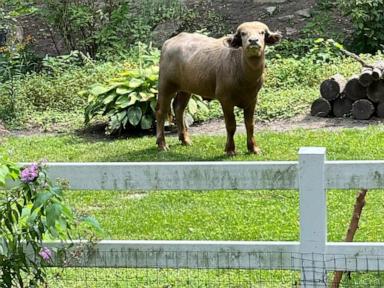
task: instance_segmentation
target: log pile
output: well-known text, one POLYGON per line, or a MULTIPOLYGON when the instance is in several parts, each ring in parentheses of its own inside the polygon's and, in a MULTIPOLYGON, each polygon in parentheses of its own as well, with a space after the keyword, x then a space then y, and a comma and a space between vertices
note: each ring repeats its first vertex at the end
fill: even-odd
POLYGON ((380 61, 373 65, 364 67, 359 75, 356 75, 347 80, 340 74, 335 75, 330 78, 323 81, 320 87, 320 91, 321 97, 313 102, 311 109, 311 115, 321 117, 346 117, 351 116, 355 119, 362 120, 367 120, 376 115, 377 117, 384 118, 384 61, 380 61))

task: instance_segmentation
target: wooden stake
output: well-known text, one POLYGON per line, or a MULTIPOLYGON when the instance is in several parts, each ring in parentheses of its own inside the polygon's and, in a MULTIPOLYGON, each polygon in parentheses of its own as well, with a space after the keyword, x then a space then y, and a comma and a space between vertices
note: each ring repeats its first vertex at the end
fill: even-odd
MULTIPOLYGON (((345 238, 345 242, 353 242, 353 239, 356 232, 359 227, 359 222, 363 208, 366 204, 365 199, 366 193, 369 191, 366 189, 362 189, 357 196, 351 221, 345 238)), ((343 271, 336 271, 334 277, 331 288, 339 288, 341 280, 342 280, 343 271)))

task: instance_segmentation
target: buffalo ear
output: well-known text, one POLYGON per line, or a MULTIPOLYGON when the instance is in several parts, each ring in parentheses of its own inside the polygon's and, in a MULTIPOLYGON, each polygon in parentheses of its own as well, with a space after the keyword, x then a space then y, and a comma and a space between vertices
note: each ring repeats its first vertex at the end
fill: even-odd
POLYGON ((230 47, 234 48, 238 48, 242 46, 242 39, 240 33, 241 32, 237 32, 236 34, 231 36, 228 40, 229 44, 230 47))
POLYGON ((265 34, 265 41, 267 45, 273 45, 279 42, 282 38, 282 37, 281 33, 277 31, 278 32, 273 32, 267 31, 265 34))

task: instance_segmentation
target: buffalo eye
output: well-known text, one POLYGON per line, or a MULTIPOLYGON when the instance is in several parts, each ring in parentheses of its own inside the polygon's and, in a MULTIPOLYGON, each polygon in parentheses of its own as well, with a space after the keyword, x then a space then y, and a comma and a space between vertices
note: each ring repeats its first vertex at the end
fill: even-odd
POLYGON ((246 36, 246 32, 241 32, 241 35, 242 37, 246 36))

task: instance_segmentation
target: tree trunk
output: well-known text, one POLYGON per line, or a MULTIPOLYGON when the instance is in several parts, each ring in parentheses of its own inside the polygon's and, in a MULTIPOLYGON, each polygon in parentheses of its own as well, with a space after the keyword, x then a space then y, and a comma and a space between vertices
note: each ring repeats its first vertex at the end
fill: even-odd
POLYGON ((332 109, 331 105, 329 101, 323 98, 317 98, 313 103, 311 107, 311 114, 312 116, 323 117, 327 117, 330 113, 332 109))
POLYGON ((359 81, 359 80, 358 76, 354 76, 350 79, 349 79, 344 90, 346 97, 353 101, 355 101, 361 99, 367 98, 367 88, 362 86, 359 81))
POLYGON ((372 102, 367 99, 362 99, 355 101, 352 106, 352 114, 353 118, 360 120, 367 120, 371 118, 375 111, 375 108, 372 102))
MULTIPOLYGON (((356 198, 356 200, 352 217, 347 233, 345 240, 345 242, 353 242, 353 239, 356 232, 359 227, 359 222, 363 208, 365 205, 365 197, 368 190, 366 189, 362 189, 356 198)), ((343 272, 342 271, 338 271, 337 273, 336 271, 332 284, 331 288, 338 288, 342 279, 343 272)))
POLYGON ((367 91, 368 99, 375 103, 379 103, 384 102, 384 80, 375 81, 375 82, 369 86, 367 91))
POLYGON ((334 101, 333 104, 333 113, 335 117, 342 117, 347 116, 351 113, 353 101, 348 98, 344 97, 343 98, 339 98, 334 101))
POLYGON ((329 101, 333 101, 339 97, 340 93, 342 93, 346 85, 346 80, 342 75, 338 74, 337 74, 322 82, 320 89, 321 96, 329 101))
POLYGON ((360 83, 363 87, 367 87, 373 83, 374 79, 372 73, 373 75, 373 70, 369 68, 364 68, 362 72, 359 77, 359 81, 360 83))

